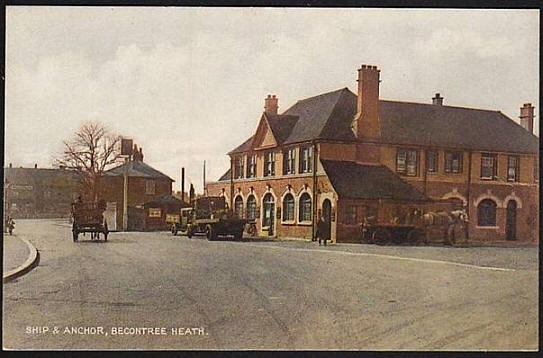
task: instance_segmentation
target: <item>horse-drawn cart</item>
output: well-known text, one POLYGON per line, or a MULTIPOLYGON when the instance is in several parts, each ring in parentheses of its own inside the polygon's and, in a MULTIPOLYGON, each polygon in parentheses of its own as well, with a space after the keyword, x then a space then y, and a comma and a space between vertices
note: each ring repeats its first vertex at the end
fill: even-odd
POLYGON ((104 241, 107 242, 107 237, 109 233, 107 223, 103 215, 106 208, 106 203, 102 201, 100 202, 77 202, 72 204, 71 212, 73 221, 72 229, 73 237, 73 241, 77 243, 78 239, 79 233, 91 233, 91 239, 94 240, 98 239, 101 232, 104 237, 104 241))
POLYGON ((387 224, 383 223, 381 224, 368 224, 363 226, 363 241, 368 243, 383 244, 387 243, 402 244, 420 244, 422 243, 427 244, 427 237, 426 232, 423 227, 415 225, 399 224, 387 224))

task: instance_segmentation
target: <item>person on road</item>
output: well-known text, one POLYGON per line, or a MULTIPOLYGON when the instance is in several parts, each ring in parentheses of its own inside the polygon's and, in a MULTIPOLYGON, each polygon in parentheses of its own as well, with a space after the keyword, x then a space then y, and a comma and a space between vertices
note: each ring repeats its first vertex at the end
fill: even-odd
POLYGON ((317 230, 316 235, 318 238, 319 245, 320 247, 323 241, 325 246, 327 245, 327 241, 330 239, 330 235, 329 228, 325 221, 323 216, 321 216, 317 224, 317 230))

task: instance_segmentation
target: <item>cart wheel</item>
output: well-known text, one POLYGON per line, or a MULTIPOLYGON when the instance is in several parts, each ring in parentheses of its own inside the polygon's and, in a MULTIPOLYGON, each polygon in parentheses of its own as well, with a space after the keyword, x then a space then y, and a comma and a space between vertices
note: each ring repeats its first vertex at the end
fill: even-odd
POLYGON ((241 240, 243 236, 243 227, 242 229, 237 231, 237 232, 234 233, 234 239, 237 241, 241 240))
POLYGON ((174 237, 175 236, 176 236, 178 232, 176 224, 172 224, 171 231, 174 237))
POLYGON ((73 231, 73 242, 77 242, 78 240, 78 233, 77 231, 73 231))
POLYGON ((249 236, 256 236, 257 228, 256 230, 256 225, 254 224, 250 224, 248 228, 247 232, 249 236))
POLYGON ((373 233, 372 238, 373 243, 379 244, 383 244, 390 241, 391 237, 390 233, 387 229, 381 228, 379 228, 373 233))
POLYGON ((416 229, 413 229, 409 231, 407 235, 406 240, 408 243, 412 243, 419 244, 424 242, 424 236, 420 230, 416 229))
POLYGON ((206 228, 206 236, 209 241, 211 241, 216 239, 217 235, 214 228, 210 225, 207 225, 206 228))

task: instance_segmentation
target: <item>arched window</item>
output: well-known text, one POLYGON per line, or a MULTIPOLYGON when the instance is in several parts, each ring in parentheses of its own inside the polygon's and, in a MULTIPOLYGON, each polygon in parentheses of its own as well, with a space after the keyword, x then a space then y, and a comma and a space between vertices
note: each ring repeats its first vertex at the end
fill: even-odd
POLYGON ((308 193, 304 193, 300 196, 299 209, 299 220, 300 222, 307 221, 311 221, 312 213, 311 214, 312 208, 311 198, 308 193))
POLYGON ((273 225, 274 216, 275 214, 274 198, 271 193, 267 193, 264 198, 263 201, 263 209, 262 226, 265 227, 269 227, 273 225))
POLYGON ((479 204, 477 209, 477 213, 478 217, 477 224, 479 226, 496 226, 496 209, 497 205, 493 200, 489 199, 483 199, 479 204))
POLYGON ((284 195, 283 204, 283 221, 294 221, 294 198, 291 193, 284 195))
POLYGON ((234 206, 234 211, 237 217, 241 218, 243 217, 243 199, 241 196, 237 196, 235 199, 234 206))
POLYGON ((256 200, 254 195, 250 195, 247 200, 247 218, 251 220, 254 220, 256 217, 257 209, 256 200))

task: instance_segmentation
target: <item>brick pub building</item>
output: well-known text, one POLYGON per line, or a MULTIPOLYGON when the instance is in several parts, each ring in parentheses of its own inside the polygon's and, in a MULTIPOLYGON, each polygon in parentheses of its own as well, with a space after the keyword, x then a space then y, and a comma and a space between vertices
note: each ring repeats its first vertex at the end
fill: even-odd
POLYGON ((230 169, 216 182, 206 183, 208 195, 223 195, 239 215, 255 219, 259 234, 280 237, 310 238, 314 233, 314 222, 322 214, 331 228, 333 242, 357 241, 356 229, 365 216, 377 215, 380 222, 387 222, 428 199, 454 199, 467 210, 470 219, 468 230, 470 239, 491 240, 537 240, 539 219, 539 175, 538 160, 539 138, 533 134, 534 107, 527 103, 521 107, 519 125, 499 111, 448 106, 443 104, 443 98, 437 93, 429 104, 383 100, 379 98, 380 70, 375 66, 363 65, 358 71, 358 90, 356 94, 345 88, 299 101, 282 113, 278 115, 278 97, 268 96, 256 132, 242 144, 228 153, 230 157, 230 169))

